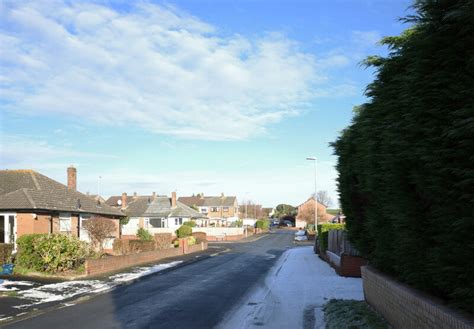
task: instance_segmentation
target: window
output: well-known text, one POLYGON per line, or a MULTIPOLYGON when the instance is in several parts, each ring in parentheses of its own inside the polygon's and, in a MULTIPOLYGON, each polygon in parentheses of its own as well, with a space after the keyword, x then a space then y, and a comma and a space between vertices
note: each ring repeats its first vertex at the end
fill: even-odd
POLYGON ((144 228, 148 229, 149 228, 149 224, 150 220, 149 218, 145 218, 144 221, 144 228))
POLYGON ((223 207, 223 212, 228 212, 229 211, 229 207, 223 207))
POLYGON ((208 208, 201 208, 201 213, 206 214, 208 213, 208 208))
POLYGON ((165 228, 166 226, 166 220, 163 218, 150 218, 150 225, 151 223, 152 227, 161 228, 165 228))
POLYGON ((181 218, 175 218, 175 225, 182 225, 183 221, 183 219, 181 218))
POLYGON ((218 207, 211 207, 211 212, 218 212, 218 207))
POLYGON ((59 215, 60 232, 71 232, 71 216, 72 215, 63 213, 59 215))

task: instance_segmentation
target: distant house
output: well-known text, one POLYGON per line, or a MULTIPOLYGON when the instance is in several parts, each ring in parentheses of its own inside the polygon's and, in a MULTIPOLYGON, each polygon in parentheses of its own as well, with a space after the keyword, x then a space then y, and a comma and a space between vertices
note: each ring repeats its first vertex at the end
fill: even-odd
POLYGON ((181 197, 177 200, 189 206, 196 209, 204 216, 209 219, 203 225, 226 225, 231 222, 238 220, 238 214, 239 208, 236 196, 225 196, 222 192, 221 196, 205 196, 202 194, 198 194, 197 196, 181 197))
POLYGON ((77 175, 76 168, 70 166, 67 170, 67 186, 32 170, 0 170, 0 243, 15 243, 17 238, 25 234, 38 233, 55 233, 70 234, 78 237, 82 240, 89 241, 88 235, 83 229, 83 222, 87 220, 93 220, 100 217, 111 219, 116 223, 116 231, 111 238, 120 237, 119 220, 125 215, 120 211, 77 191, 76 186, 77 175))
POLYGON ((155 194, 147 196, 139 196, 135 193, 132 197, 124 193, 120 196, 112 196, 105 202, 110 206, 122 210, 128 216, 129 220, 127 224, 122 226, 122 235, 134 236, 139 228, 144 228, 148 230, 152 233, 165 232, 173 232, 181 226, 185 222, 192 220, 200 219, 204 217, 201 213, 176 200, 176 193, 173 192, 171 198, 167 196, 160 196, 155 194))
MULTIPOLYGON (((313 196, 298 206, 298 213, 295 219, 295 227, 304 227, 308 224, 314 224, 314 214, 315 200, 313 196)), ((323 204, 317 201, 317 206, 318 224, 327 223, 334 217, 326 212, 327 207, 323 204)))

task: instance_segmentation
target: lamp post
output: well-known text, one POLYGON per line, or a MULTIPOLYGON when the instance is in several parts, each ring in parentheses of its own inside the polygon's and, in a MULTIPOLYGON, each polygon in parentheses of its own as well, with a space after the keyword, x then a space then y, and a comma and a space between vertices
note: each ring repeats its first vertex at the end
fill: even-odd
POLYGON ((307 157, 306 160, 313 161, 314 163, 314 182, 315 192, 314 190, 315 208, 315 231, 317 232, 318 221, 317 212, 317 158, 313 156, 314 157, 307 157))

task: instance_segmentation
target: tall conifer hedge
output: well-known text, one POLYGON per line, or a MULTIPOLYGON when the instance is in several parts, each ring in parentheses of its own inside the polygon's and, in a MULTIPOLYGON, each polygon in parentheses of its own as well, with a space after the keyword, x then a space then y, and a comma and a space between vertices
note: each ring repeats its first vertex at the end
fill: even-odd
POLYGON ((383 38, 382 43, 390 48, 387 58, 369 57, 365 63, 376 68, 376 78, 367 88, 368 102, 356 108, 352 123, 333 144, 338 161, 340 203, 347 218, 347 228, 351 240, 374 266, 416 287, 446 299, 453 304, 472 312, 474 308, 474 119, 474 0, 423 0, 414 3, 417 14, 404 19, 414 25, 399 36, 383 38))

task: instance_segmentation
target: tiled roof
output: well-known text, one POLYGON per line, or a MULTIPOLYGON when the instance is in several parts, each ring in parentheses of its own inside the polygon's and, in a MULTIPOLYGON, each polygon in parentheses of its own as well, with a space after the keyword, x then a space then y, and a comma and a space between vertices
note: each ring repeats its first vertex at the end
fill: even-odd
MULTIPOLYGON (((200 218, 204 217, 202 214, 189 207, 181 202, 177 201, 177 204, 175 208, 171 208, 171 198, 164 196, 127 196, 127 203, 126 208, 122 210, 130 217, 181 217, 200 218)), ((117 201, 121 200, 121 196, 112 196, 105 202, 109 205, 114 206, 118 206, 117 201)))
POLYGON ((206 196, 202 197, 198 196, 192 196, 190 197, 181 197, 177 200, 189 206, 193 206, 194 205, 200 207, 218 207, 222 206, 233 207, 236 200, 236 196, 206 196))
POLYGON ((96 200, 80 192, 69 189, 64 185, 39 173, 32 170, 0 170, 0 210, 37 210, 60 211, 80 213, 87 213, 120 216, 124 216, 122 212, 103 203, 99 204, 96 200))

